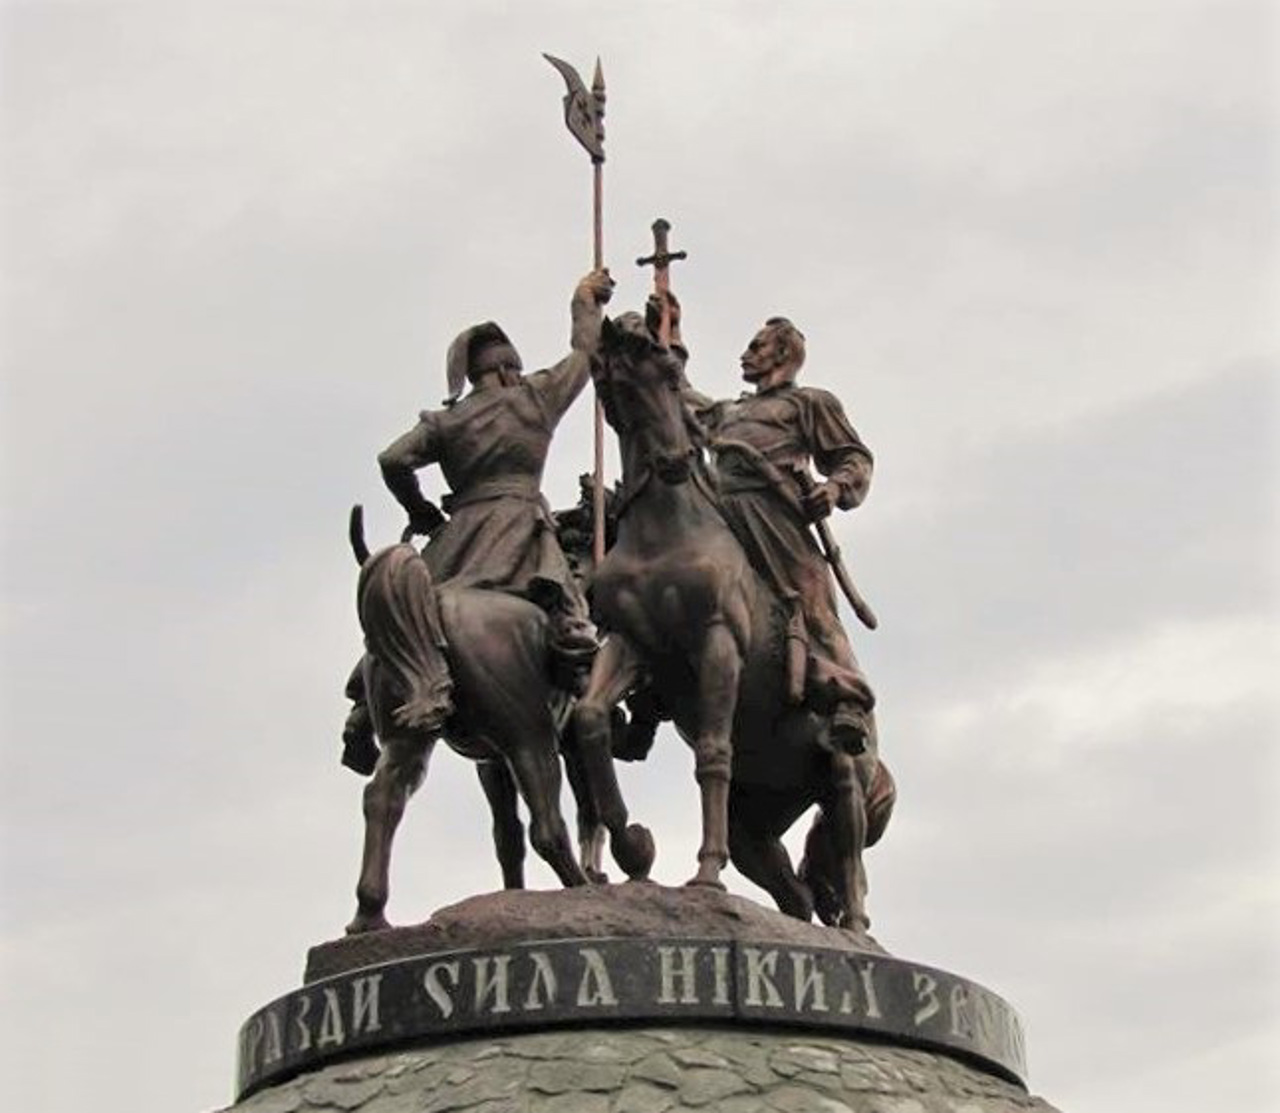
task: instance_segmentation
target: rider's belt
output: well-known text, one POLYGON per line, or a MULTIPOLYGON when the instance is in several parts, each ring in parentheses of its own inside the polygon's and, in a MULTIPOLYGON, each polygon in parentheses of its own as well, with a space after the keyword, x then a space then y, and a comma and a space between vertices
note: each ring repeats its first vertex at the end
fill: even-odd
POLYGON ((798 485, 788 475, 771 462, 754 446, 742 441, 730 440, 716 440, 710 446, 716 462, 716 470, 721 494, 731 494, 760 490, 772 491, 803 519, 807 518, 800 503, 798 485))
POLYGON ((447 511, 452 514, 465 506, 501 498, 512 499, 539 503, 543 501, 537 478, 532 476, 513 476, 480 481, 460 492, 453 492, 442 501, 447 511))

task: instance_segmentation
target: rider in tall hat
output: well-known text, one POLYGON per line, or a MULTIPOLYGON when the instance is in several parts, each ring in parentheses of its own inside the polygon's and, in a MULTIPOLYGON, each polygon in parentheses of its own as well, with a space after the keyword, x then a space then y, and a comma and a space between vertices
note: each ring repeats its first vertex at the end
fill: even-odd
MULTIPOLYGON (((501 327, 491 320, 466 329, 451 343, 446 356, 448 395, 441 409, 421 412, 417 424, 379 454, 378 461, 386 484, 408 514, 412 533, 429 537, 423 555, 435 585, 489 589, 525 596, 549 614, 553 674, 564 689, 575 690, 584 679, 598 645, 585 601, 558 541, 540 481, 556 425, 586 385, 599 340, 603 306, 609 299, 613 284, 606 270, 596 270, 580 280, 571 302, 571 351, 552 367, 525 376, 519 354, 501 327), (437 463, 450 489, 441 501, 447 516, 421 493, 416 471, 437 463)), ((377 754, 364 695, 362 666, 356 666, 345 691, 354 704, 344 729, 344 763, 359 772, 370 773, 377 754)), ((427 706, 416 709, 424 720, 443 724, 452 710, 448 671, 441 659, 427 706)))
POLYGON ((613 285, 606 270, 596 270, 580 280, 571 303, 571 351, 553 367, 525 375, 519 354, 502 328, 491 320, 464 330, 451 344, 446 358, 449 395, 442 409, 421 412, 418 423, 377 457, 387 486, 407 512, 414 531, 430 538, 422 553, 437 585, 495 589, 525 596, 547 609, 552 619, 553 654, 573 674, 588 666, 597 645, 583 596, 570 573, 540 484, 554 429, 589 380, 591 359, 598 347, 602 311, 613 285), (440 500, 448 519, 421 493, 416 470, 437 463, 451 491, 440 500))

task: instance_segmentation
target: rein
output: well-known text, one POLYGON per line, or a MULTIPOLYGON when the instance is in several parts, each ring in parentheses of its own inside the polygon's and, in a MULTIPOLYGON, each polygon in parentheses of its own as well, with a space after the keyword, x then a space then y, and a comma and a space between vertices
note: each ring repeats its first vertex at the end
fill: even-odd
MULTIPOLYGON (((693 486, 703 494, 716 512, 720 512, 718 495, 708 479, 697 449, 691 447, 685 457, 689 462, 688 472, 684 478, 673 481, 667 481, 668 486, 679 486, 687 482, 692 482, 693 486)), ((662 471, 651 458, 645 462, 637 483, 626 485, 618 497, 618 501, 614 513, 616 520, 620 522, 630 508, 648 488, 652 480, 662 471)))

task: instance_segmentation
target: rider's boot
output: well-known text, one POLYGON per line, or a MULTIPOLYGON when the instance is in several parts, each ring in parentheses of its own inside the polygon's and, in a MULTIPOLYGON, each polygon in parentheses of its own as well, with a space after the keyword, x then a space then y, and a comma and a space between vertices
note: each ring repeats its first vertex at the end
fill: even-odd
POLYGON ((855 701, 845 700, 836 705, 831 714, 829 724, 829 738, 832 749, 856 757, 866 751, 870 738, 871 729, 868 711, 855 701))
POLYGON ((530 584, 529 597, 546 612, 550 620, 549 645, 553 677, 557 686, 573 694, 581 694, 599 646, 594 627, 587 614, 585 601, 574 597, 565 586, 549 579, 537 578, 530 584))
POLYGON ((343 748, 341 763, 361 775, 368 776, 373 773, 379 754, 371 713, 368 706, 364 682, 364 660, 362 659, 351 672, 345 687, 345 695, 354 704, 349 712, 342 732, 343 748))
POLYGON ((629 717, 618 731, 614 733, 613 755, 618 760, 631 762, 644 760, 653 747, 658 726, 666 717, 657 695, 651 687, 646 686, 639 688, 627 698, 629 717))
POLYGON ((348 715, 342 732, 343 748, 341 763, 361 775, 370 776, 374 771, 380 752, 374 737, 372 721, 367 703, 362 701, 353 705, 348 715))

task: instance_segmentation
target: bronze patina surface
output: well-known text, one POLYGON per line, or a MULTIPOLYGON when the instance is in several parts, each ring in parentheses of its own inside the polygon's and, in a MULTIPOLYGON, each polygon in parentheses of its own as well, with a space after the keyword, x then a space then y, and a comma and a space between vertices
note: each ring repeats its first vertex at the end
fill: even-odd
MULTIPOLYGON (((360 538, 355 539, 361 570, 357 595, 366 652, 349 690, 381 745, 364 798, 365 839, 352 934, 385 928, 392 840, 408 799, 422 782, 433 745, 443 735, 454 749, 479 763, 482 782, 495 816, 497 850, 507 886, 522 885, 523 836, 516 810, 517 795, 530 811, 530 842, 566 886, 586 884, 589 877, 575 857, 560 810, 559 732, 574 670, 590 659, 596 648, 580 590, 571 575, 539 485, 555 425, 585 386, 598 341, 602 308, 613 283, 598 270, 581 281, 572 300, 572 351, 554 367, 525 377, 515 348, 492 321, 468 330, 453 343, 447 360, 451 405, 423 413, 417 425, 378 457, 387 483, 410 517, 408 533, 426 532, 430 539, 421 554, 407 542, 368 555, 360 538), (447 519, 423 497, 414 472, 438 464, 450 486, 447 519), (465 381, 472 390, 459 399, 465 381)), ((645 876, 654 855, 646 830, 632 825, 614 836, 615 858, 628 876, 645 876)), ((617 789, 608 761, 585 765, 583 795, 593 800, 617 789)))
MULTIPOLYGON (((831 924, 866 925, 863 849, 882 834, 895 798, 892 779, 878 757, 871 695, 838 626, 825 562, 804 525, 840 501, 851 506, 865 488, 869 457, 829 396, 812 395, 800 418, 789 400, 763 415, 709 405, 712 444, 722 456, 749 451, 771 469, 734 489, 746 502, 735 512, 726 505, 721 481, 705 459, 708 425, 698 419, 673 330, 671 348, 660 344, 643 316, 631 313, 604 324, 600 357, 592 369, 608 420, 618 434, 623 473, 616 542, 593 578, 593 613, 606 638, 573 719, 584 760, 595 760, 611 739, 613 710, 625 695, 646 686, 694 749, 702 812, 702 840, 692 884, 715 886, 730 854, 737 868, 771 894, 781 910, 806 920, 818 909, 831 924), (791 495, 796 517, 767 482, 777 470, 806 466, 812 453, 831 478, 807 497, 791 495), (820 814, 810 834, 807 877, 797 875, 780 837, 813 804, 820 814), (754 447, 758 428, 776 440, 754 447)), ((784 356, 775 324, 743 360, 748 373, 780 388, 799 368, 794 349, 784 356)), ((614 833, 626 831, 627 813, 620 796, 598 800, 602 822, 614 833)))

